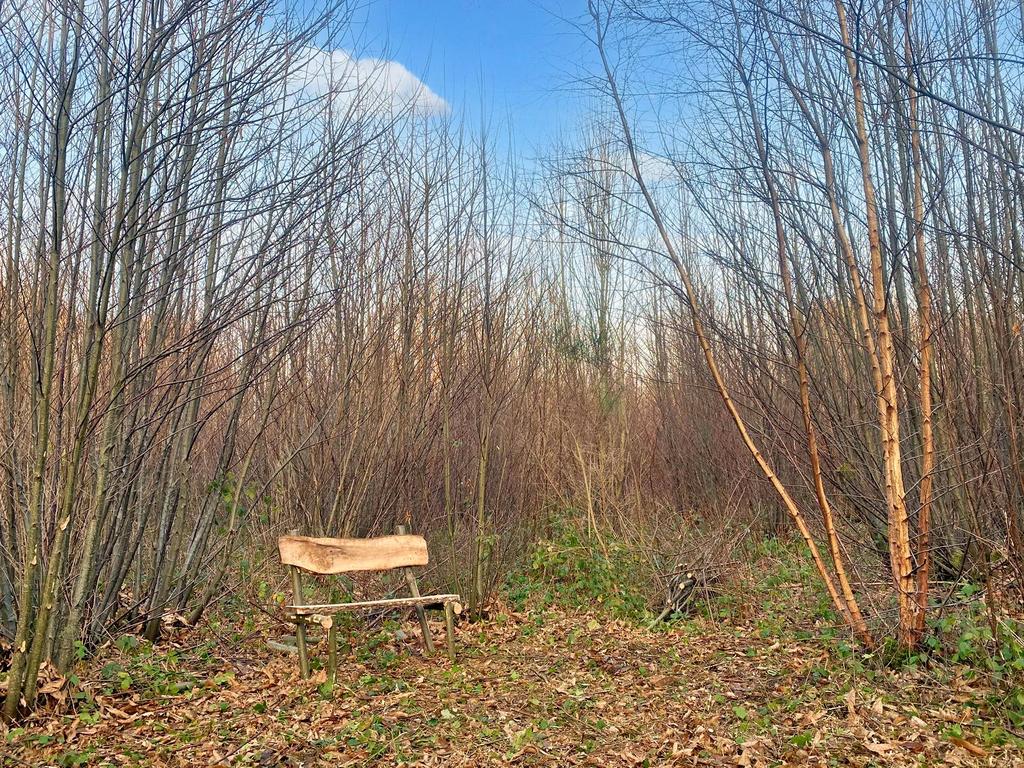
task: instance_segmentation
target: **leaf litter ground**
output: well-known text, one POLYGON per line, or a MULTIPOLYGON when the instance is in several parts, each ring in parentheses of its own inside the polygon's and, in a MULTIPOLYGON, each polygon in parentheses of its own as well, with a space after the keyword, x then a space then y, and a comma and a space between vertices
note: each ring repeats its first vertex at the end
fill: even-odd
MULTIPOLYGON (((418 648, 415 622, 349 634, 356 646, 344 655, 333 691, 319 669, 309 681, 298 678, 294 657, 267 649, 264 641, 281 627, 240 621, 232 640, 217 636, 212 627, 178 631, 158 647, 126 641, 107 647, 71 681, 44 686, 50 703, 20 728, 0 730, 0 765, 293 766, 395 765, 470 766, 509 764, 527 766, 760 766, 783 765, 888 766, 947 765, 1024 766, 1016 739, 989 740, 991 689, 954 671, 893 670, 841 662, 818 640, 779 639, 751 624, 692 619, 655 632, 580 610, 540 609, 529 612, 495 612, 487 622, 462 622, 457 629, 458 663, 453 665, 441 654, 426 659, 418 648)), ((442 625, 432 624, 438 648, 443 648, 442 625)))

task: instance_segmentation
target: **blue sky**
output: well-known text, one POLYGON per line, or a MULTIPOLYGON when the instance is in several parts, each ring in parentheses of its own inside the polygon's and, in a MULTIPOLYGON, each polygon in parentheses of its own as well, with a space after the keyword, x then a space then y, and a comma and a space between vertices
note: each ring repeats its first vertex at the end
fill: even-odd
POLYGON ((399 62, 450 104, 454 112, 476 130, 483 116, 494 132, 512 136, 514 152, 523 159, 545 152, 562 132, 567 132, 577 121, 583 106, 577 94, 579 72, 594 68, 593 52, 568 21, 586 10, 585 0, 369 0, 356 16, 361 25, 359 56, 384 56, 399 62))

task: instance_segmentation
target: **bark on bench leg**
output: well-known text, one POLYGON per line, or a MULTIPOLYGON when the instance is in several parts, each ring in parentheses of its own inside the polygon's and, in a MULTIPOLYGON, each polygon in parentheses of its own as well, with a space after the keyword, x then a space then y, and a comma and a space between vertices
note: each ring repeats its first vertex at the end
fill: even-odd
POLYGON ((333 622, 328 630, 328 681, 332 687, 336 683, 337 663, 337 629, 333 622))
MULTIPOLYGON (((416 610, 421 628, 423 646, 426 655, 432 655, 435 650, 432 637, 429 628, 424 607, 421 605, 417 605, 416 610)), ((414 598, 420 597, 420 593, 415 575, 411 568, 405 567, 403 570, 406 581, 411 593, 414 598)), ((396 530, 399 535, 407 535, 407 527, 404 525, 399 525, 396 530)))
MULTIPOLYGON (((298 652, 300 672, 303 678, 309 678, 309 662, 307 650, 305 620, 301 617, 296 617, 296 643, 298 652)), ((301 575, 298 568, 294 566, 289 566, 292 584, 294 605, 301 605, 302 599, 301 575)))
POLYGON ((452 662, 456 661, 454 638, 454 605, 450 602, 445 602, 444 606, 446 630, 448 653, 449 657, 452 662))

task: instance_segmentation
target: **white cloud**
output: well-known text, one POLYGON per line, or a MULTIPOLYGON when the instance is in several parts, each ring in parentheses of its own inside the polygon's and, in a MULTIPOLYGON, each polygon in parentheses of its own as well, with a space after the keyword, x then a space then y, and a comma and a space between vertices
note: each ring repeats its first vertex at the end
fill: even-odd
MULTIPOLYGON (((667 158, 637 149, 637 159, 641 172, 646 183, 659 183, 668 181, 679 180, 679 169, 667 158)), ((631 158, 626 150, 614 154, 608 161, 613 167, 620 169, 631 177, 635 176, 634 170, 631 158)))
POLYGON ((375 58, 356 58, 342 49, 326 50, 308 47, 303 61, 295 70, 293 82, 306 96, 317 97, 331 94, 333 98, 349 101, 359 99, 362 109, 373 112, 393 113, 409 109, 419 115, 438 115, 447 113, 450 107, 446 101, 433 91, 401 64, 395 61, 375 58))
MULTIPOLYGON (((647 181, 661 182, 679 179, 679 169, 667 158, 640 150, 637 154, 641 172, 647 181)), ((631 163, 628 167, 632 170, 631 163)))

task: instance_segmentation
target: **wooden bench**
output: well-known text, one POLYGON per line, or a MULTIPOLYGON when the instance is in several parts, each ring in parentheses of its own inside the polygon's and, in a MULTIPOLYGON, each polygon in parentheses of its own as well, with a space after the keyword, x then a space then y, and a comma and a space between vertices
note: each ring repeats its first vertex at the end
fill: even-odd
POLYGON ((400 608, 415 607, 420 623, 425 651, 432 654, 434 648, 425 613, 426 608, 443 608, 445 615, 448 655, 454 661, 454 614, 461 612, 461 597, 456 594, 421 595, 412 566, 427 566, 429 559, 426 542, 422 536, 407 535, 404 526, 399 526, 399 535, 361 539, 315 538, 297 535, 297 530, 278 539, 281 563, 290 571, 294 602, 286 607, 287 618, 296 624, 296 641, 300 670, 304 678, 309 676, 309 662, 306 638, 306 627, 310 622, 319 624, 328 631, 329 677, 333 682, 337 667, 337 639, 333 614, 370 608, 400 608), (303 599, 301 571, 323 575, 365 571, 386 571, 402 569, 411 597, 328 604, 306 604, 303 599))

